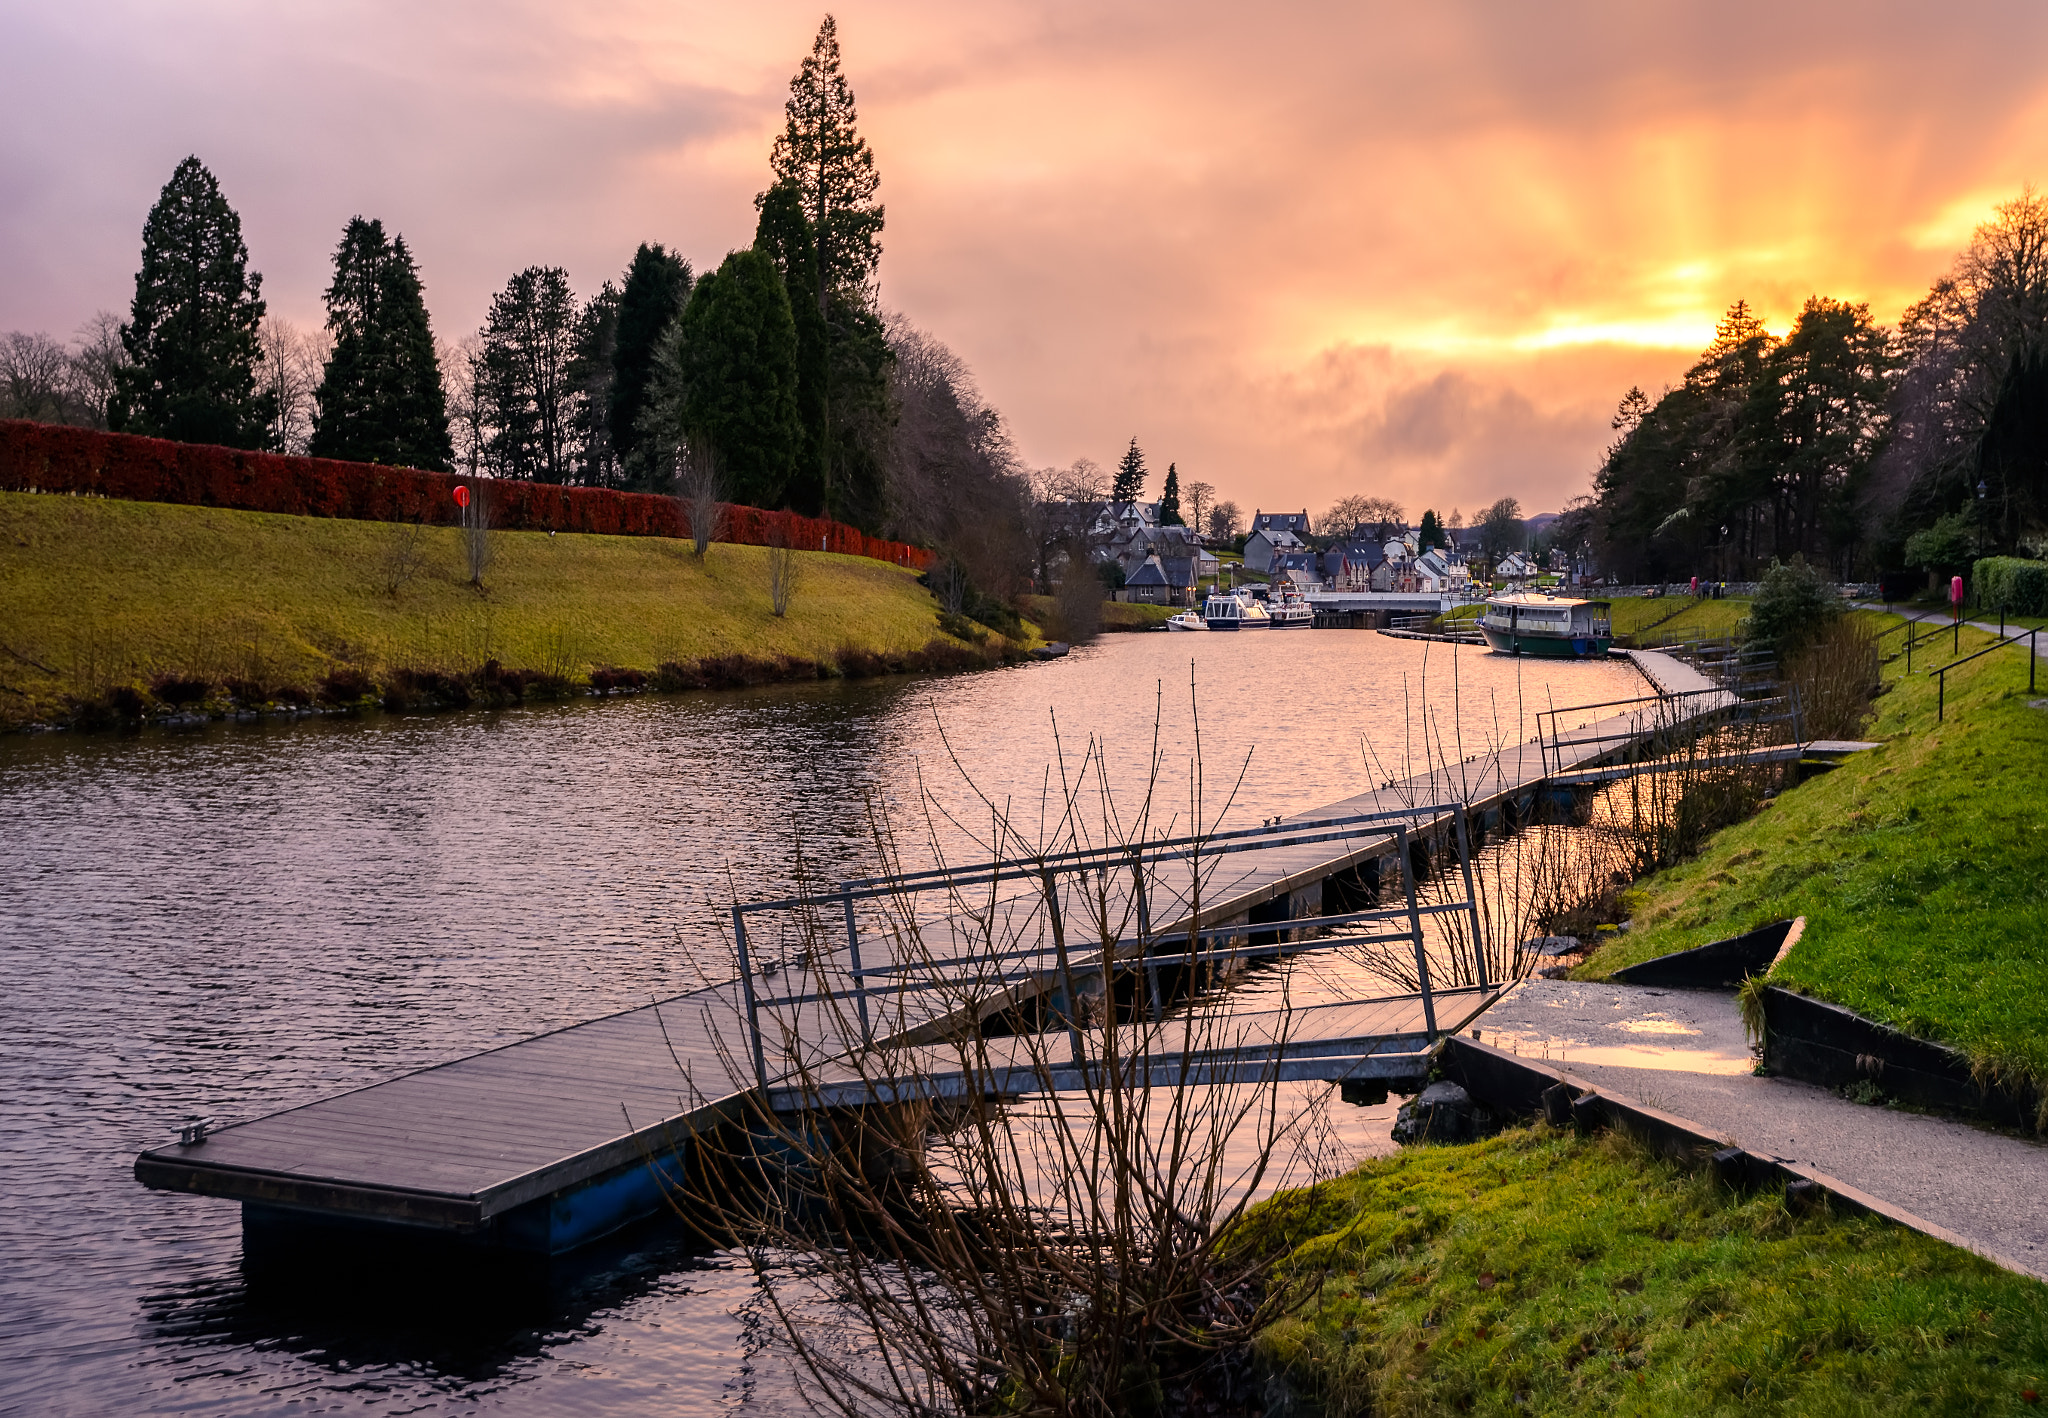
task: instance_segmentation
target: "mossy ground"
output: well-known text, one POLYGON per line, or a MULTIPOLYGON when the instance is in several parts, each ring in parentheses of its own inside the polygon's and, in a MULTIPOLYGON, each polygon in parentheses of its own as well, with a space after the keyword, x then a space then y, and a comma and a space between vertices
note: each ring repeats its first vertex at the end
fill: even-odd
POLYGON ((1613 1134, 1586 1140, 1538 1126, 1467 1146, 1418 1148, 1369 1163, 1328 1187, 1293 1264, 1328 1270, 1317 1303, 1263 1335, 1264 1353, 1324 1399, 1333 1415, 1516 1414, 1996 1414, 2040 1412, 2027 1395, 2048 1391, 2048 1289, 1966 1252, 1877 1219, 1789 1213, 1780 1192, 1738 1196, 1613 1134))
MULTIPOLYGON (((1634 928, 1595 954, 1579 973, 1593 979, 1636 961, 1740 933, 1773 920, 1804 915, 1808 924, 1801 941, 1772 975, 1772 982, 1838 1003, 1909 1032, 1960 1046, 1986 1069, 2048 1081, 2048 776, 2048 712, 2030 706, 2025 648, 2003 648, 1950 674, 1945 722, 1937 722, 1937 686, 1930 671, 1953 659, 1946 637, 1916 651, 1913 675, 1891 664, 1866 737, 1884 741, 1883 748, 1850 757, 1840 768, 1783 792, 1753 818, 1716 834, 1700 857, 1637 884, 1626 897, 1634 928)), ((1964 629, 1962 655, 1991 643, 1990 637, 1964 629)), ((2048 674, 2040 674, 2035 700, 2048 695, 2048 674)))
POLYGON ((59 715, 66 702, 165 673, 304 684, 338 666, 469 670, 491 658, 580 680, 599 665, 651 670, 661 663, 730 656, 826 660, 845 648, 886 656, 913 653, 942 637, 935 602, 907 570, 863 558, 801 552, 802 576, 786 618, 771 614, 766 549, 719 544, 701 564, 684 543, 658 538, 500 532, 482 593, 467 584, 457 529, 421 529, 418 570, 393 592, 388 571, 406 529, 388 524, 39 494, 0 492, 0 723, 59 715))

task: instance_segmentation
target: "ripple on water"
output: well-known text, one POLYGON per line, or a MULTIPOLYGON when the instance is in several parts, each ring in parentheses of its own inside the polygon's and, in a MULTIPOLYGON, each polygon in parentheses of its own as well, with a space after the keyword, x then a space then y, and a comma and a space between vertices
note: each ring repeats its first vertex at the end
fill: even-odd
MULTIPOLYGON (((231 1204, 146 1191, 131 1180, 132 1158, 191 1112, 244 1119, 693 987, 719 964, 714 907, 729 883, 748 895, 788 887, 795 839, 829 872, 859 864, 863 795, 912 803, 919 769, 954 802, 965 802, 948 759, 956 754, 990 795, 1035 819, 1058 758, 1098 733, 1119 784, 1136 787, 1159 713, 1172 810, 1185 823, 1192 662, 1212 803, 1234 782, 1233 823, 1315 807, 1422 766, 1403 715, 1426 699, 1454 757, 1525 735, 1534 709, 1639 692, 1626 666, 1519 663, 1353 632, 1309 636, 1117 636, 1057 663, 934 680, 827 684, 454 716, 212 729, 128 739, 54 736, 0 741, 0 969, 7 983, 0 1041, 0 1227, 10 1254, 0 1277, 0 1410, 95 1413, 446 1412, 611 1413, 783 1407, 790 1394, 749 1274, 659 1228, 586 1262, 538 1316, 465 1325, 460 1313, 394 1316, 373 1302, 302 1314, 251 1295, 241 1276, 239 1213, 231 1204)), ((1384 1137, 1382 1110, 1341 1110, 1354 1152, 1384 1137)))

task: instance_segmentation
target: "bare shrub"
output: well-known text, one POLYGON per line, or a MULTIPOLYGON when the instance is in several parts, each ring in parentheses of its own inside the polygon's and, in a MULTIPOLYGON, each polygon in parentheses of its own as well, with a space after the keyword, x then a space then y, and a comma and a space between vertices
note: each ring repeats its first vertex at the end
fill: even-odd
MULTIPOLYGON (((852 1001, 835 958, 849 929, 833 894, 815 895, 753 938, 798 1012, 779 1017, 778 1055, 797 1067, 776 1089, 797 1094, 794 1114, 760 1107, 732 1129, 699 1136, 674 1201, 693 1221, 745 1250, 796 1359, 796 1381, 815 1407, 844 1414, 1111 1414, 1195 1410, 1227 1388, 1230 1361, 1261 1328, 1309 1301, 1322 1280, 1317 1266, 1279 1266, 1316 1225, 1319 1180, 1334 1170, 1315 1103, 1262 1067, 1205 1075, 1202 1064, 1248 1044, 1246 1017, 1194 1002, 1182 1009, 1125 1000, 1111 981, 1145 958, 1213 982, 1189 938, 1156 934, 1145 904, 1199 921, 1209 871, 1236 858, 1200 850, 1221 817, 1203 803, 1197 752, 1187 807, 1162 807, 1157 757, 1133 811, 1119 811, 1096 744, 1057 768, 1040 834, 977 793, 987 823, 974 847, 1017 868, 998 888, 971 870, 886 888, 857 907, 893 962, 887 983, 852 1001), (1011 962, 1028 941, 1057 959, 1058 996, 1019 997, 1011 962), (1158 856, 1142 851, 1167 821, 1198 830, 1158 856), (1254 1211, 1261 1195, 1286 1185, 1305 1187, 1254 1211), (984 1028, 932 1027, 983 1018, 984 1028), (1074 867, 1077 851, 1104 865, 1074 867), (872 1039, 848 1055, 842 1040, 872 1039)), ((883 867, 900 870, 891 828, 871 805, 870 848, 883 867)), ((1264 1014, 1257 1039, 1284 1044, 1286 1027, 1264 1014)), ((926 790, 923 820, 960 819, 926 790)))
POLYGON ((1879 678, 1879 650, 1874 629, 1861 618, 1846 616, 1835 619, 1800 651, 1786 667, 1786 682, 1798 696, 1803 736, 1808 739, 1853 739, 1860 733, 1871 712, 1879 678))
POLYGON ((709 545, 725 535, 726 505, 724 484, 716 451, 707 440, 700 437, 691 440, 681 451, 674 478, 675 497, 688 527, 695 555, 701 561, 706 557, 709 545))
POLYGON ((804 564, 798 551, 789 545, 787 536, 779 521, 771 532, 766 553, 766 566, 771 607, 774 616, 784 617, 801 583, 804 573, 804 564))
POLYGON ((419 521, 387 523, 380 567, 380 576, 386 592, 394 598, 417 576, 424 563, 427 550, 427 529, 419 521))

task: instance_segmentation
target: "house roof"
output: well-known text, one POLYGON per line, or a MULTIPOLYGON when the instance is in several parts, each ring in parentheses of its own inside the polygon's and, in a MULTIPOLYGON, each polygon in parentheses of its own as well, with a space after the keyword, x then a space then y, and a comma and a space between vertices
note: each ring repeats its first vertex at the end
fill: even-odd
POLYGON ((1131 574, 1125 582, 1127 587, 1152 586, 1165 586, 1169 584, 1159 559, 1155 557, 1148 557, 1144 564, 1131 574))
POLYGON ((1189 556, 1168 556, 1160 559, 1158 563, 1163 573, 1165 582, 1168 586, 1176 588, 1191 587, 1197 583, 1196 558, 1189 556))
POLYGON ((1298 512, 1284 513, 1280 512, 1272 513, 1255 512, 1252 524, 1252 531, 1283 530, 1302 536, 1309 535, 1311 531, 1309 517, 1305 509, 1298 512))

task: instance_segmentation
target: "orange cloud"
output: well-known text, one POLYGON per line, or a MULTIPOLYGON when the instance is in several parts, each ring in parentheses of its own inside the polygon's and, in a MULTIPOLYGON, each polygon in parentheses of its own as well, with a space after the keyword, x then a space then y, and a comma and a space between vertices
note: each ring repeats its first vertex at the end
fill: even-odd
MULTIPOLYGON (((1318 506, 1351 489, 1468 508, 1507 493, 1546 508, 1585 488, 1621 391, 1674 379, 1737 295, 1782 329, 1809 293, 1865 300, 1887 321, 1920 295, 1994 203, 2048 172, 2048 81, 2037 65, 2048 12, 2011 2, 1921 8, 1743 3, 1687 9, 1606 3, 1544 5, 994 3, 874 0, 837 11, 847 63, 885 179, 884 298, 962 352, 1036 464, 1113 456, 1129 436, 1244 503, 1318 506)), ((196 150, 222 175, 279 310, 312 320, 339 226, 357 211, 383 216, 415 245, 442 331, 471 329, 508 273, 534 261, 567 265, 580 291, 619 271, 638 240, 667 240, 705 265, 747 239, 785 84, 819 19, 815 7, 629 3, 593 7, 368 0, 250 14, 225 0, 159 7, 90 1, 14 12, 0 83, 0 328, 68 329, 92 309, 126 302, 142 215, 176 159, 196 150)))

